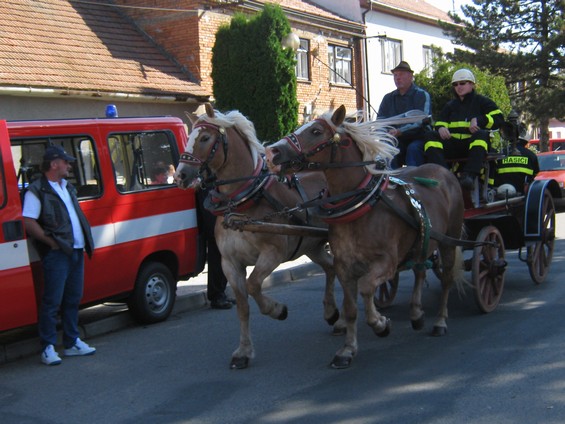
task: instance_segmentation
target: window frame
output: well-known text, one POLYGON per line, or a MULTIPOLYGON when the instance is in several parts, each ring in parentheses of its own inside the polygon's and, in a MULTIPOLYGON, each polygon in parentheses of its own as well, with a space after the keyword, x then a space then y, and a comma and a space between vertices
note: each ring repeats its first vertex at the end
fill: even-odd
POLYGON ((296 62, 295 71, 297 80, 302 81, 311 81, 310 77, 311 73, 310 68, 310 40, 306 39, 300 38, 300 44, 296 52, 296 57, 295 55, 296 62))
POLYGON ((381 51, 381 73, 386 74, 392 74, 391 70, 403 60, 403 44, 402 40, 394 39, 389 37, 380 39, 381 51), (390 54, 392 51, 392 56, 390 54))
POLYGON ((351 47, 334 44, 328 44, 328 57, 329 81, 331 84, 352 86, 353 80, 353 50, 351 47), (346 57, 344 55, 337 55, 340 50, 343 52, 348 52, 350 56, 346 57), (347 68, 344 73, 343 68, 347 68))

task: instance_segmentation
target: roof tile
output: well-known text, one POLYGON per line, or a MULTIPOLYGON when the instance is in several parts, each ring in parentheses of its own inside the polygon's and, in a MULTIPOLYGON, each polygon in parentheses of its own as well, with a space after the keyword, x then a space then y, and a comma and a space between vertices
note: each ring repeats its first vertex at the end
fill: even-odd
POLYGON ((198 84, 190 80, 190 75, 166 56, 104 0, 86 2, 63 0, 2 0, 2 12, 0 16, 0 86, 9 86, 89 91, 164 96, 209 97, 209 93, 198 84))

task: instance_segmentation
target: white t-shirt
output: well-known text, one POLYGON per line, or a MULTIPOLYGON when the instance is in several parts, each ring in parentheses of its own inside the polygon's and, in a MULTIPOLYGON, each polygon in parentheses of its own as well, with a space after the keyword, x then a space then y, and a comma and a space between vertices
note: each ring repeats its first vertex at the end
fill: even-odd
MULTIPOLYGON (((74 242, 73 248, 77 249, 81 249, 85 247, 85 240, 77 213, 72 202, 71 196, 66 188, 67 182, 64 178, 60 184, 49 180, 49 183, 54 190, 64 202, 70 217, 72 227, 74 242)), ((41 202, 35 194, 28 190, 25 194, 23 209, 23 216, 29 218, 38 219, 41 213, 41 202)))

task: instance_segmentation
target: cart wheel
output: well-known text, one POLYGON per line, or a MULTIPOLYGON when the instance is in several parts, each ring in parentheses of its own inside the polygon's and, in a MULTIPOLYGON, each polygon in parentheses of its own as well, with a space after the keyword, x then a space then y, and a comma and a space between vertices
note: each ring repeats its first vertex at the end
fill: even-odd
POLYGON ((397 292, 399 281, 399 272, 397 272, 393 278, 378 286, 374 296, 374 303, 377 308, 385 308, 391 306, 397 292))
POLYGON ((493 311, 497 306, 500 300, 503 289, 506 264, 504 242, 498 229, 493 226, 485 226, 479 233, 476 240, 478 243, 489 242, 488 244, 482 244, 474 248, 471 268, 473 285, 475 289, 475 299, 480 310, 485 313, 493 311))
POLYGON ((553 198, 549 192, 545 190, 542 201, 541 226, 541 239, 534 244, 527 247, 527 263, 531 279, 537 284, 541 284, 545 279, 549 271, 553 256, 555 236, 555 210, 553 198))

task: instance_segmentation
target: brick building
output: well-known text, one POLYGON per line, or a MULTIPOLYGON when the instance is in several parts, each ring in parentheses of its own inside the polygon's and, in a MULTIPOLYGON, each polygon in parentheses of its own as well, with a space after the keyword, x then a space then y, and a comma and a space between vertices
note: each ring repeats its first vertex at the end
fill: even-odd
MULTIPOLYGON (((298 81, 297 94, 300 105, 299 114, 303 115, 303 119, 309 119, 312 115, 345 104, 349 111, 363 107, 362 99, 363 71, 360 48, 365 25, 342 17, 308 1, 294 0, 269 0, 269 3, 276 3, 283 9, 294 32, 300 39, 300 46, 297 52, 298 61, 297 72, 298 81)), ((211 63, 215 34, 220 25, 227 24, 235 13, 252 14, 261 12, 266 0, 244 0, 240 1, 220 0, 114 0, 116 4, 147 34, 160 45, 194 76, 203 89, 212 92, 211 63)), ((352 3, 359 6, 357 0, 352 3)))

